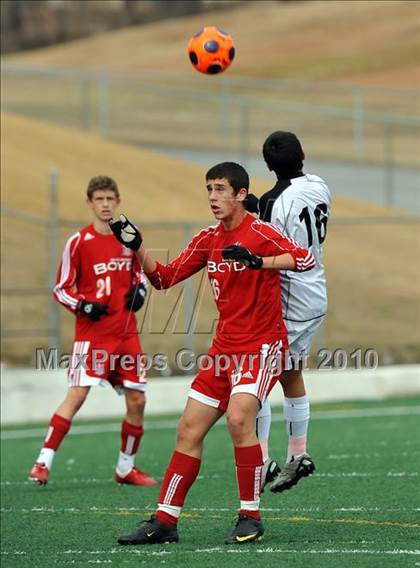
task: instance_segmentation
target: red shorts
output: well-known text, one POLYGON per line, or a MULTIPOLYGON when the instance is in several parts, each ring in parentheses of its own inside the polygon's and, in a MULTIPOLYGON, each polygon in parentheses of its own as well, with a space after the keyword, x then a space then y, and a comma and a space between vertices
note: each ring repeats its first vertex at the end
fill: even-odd
POLYGON ((287 340, 278 340, 274 342, 261 344, 260 350, 252 353, 232 354, 225 354, 211 347, 200 369, 191 386, 189 397, 225 412, 228 406, 229 400, 232 395, 238 393, 248 393, 256 397, 262 404, 275 384, 284 365, 284 354, 283 349, 287 348, 287 340))
POLYGON ((91 386, 104 385, 107 381, 118 390, 124 388, 145 391, 147 382, 146 373, 142 365, 142 352, 139 338, 136 334, 122 339, 108 338, 100 339, 75 341, 74 344, 71 363, 68 375, 69 386, 91 386))

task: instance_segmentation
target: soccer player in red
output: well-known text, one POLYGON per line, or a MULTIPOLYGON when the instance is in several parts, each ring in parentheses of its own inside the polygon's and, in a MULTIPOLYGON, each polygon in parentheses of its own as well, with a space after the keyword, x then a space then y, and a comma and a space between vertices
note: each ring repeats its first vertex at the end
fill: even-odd
POLYGON ((247 213, 244 206, 249 186, 248 174, 241 165, 231 162, 225 162, 210 169, 205 176, 210 207, 219 224, 201 230, 172 263, 164 265, 152 259, 145 250, 140 233, 124 216, 109 223, 118 239, 134 250, 147 276, 155 288, 164 289, 174 285, 206 267, 220 316, 215 337, 208 354, 212 367, 200 370, 192 383, 185 409, 179 423, 176 446, 163 480, 156 513, 137 530, 118 539, 119 544, 140 544, 174 542, 178 541, 177 522, 188 491, 199 473, 204 438, 212 426, 225 412, 234 449, 240 504, 238 520, 225 542, 229 544, 246 543, 259 540, 264 531, 259 512, 262 466, 262 451, 255 432, 256 415, 276 380, 274 375, 279 373, 278 363, 287 344, 287 334, 282 318, 279 269, 306 271, 315 265, 312 255, 281 234, 279 230, 247 213))
POLYGON ((43 446, 28 478, 41 485, 47 484, 54 457, 64 438, 70 430, 72 419, 83 404, 92 386, 104 385, 107 381, 119 392, 125 395, 126 411, 121 430, 121 445, 115 477, 118 484, 145 485, 156 485, 156 481, 133 465, 143 432, 143 417, 145 402, 146 376, 141 367, 141 349, 134 312, 142 307, 146 294, 141 268, 132 250, 122 245, 116 241, 108 225, 120 202, 119 190, 115 181, 107 176, 96 176, 90 180, 87 189, 87 202, 93 214, 93 223, 71 236, 65 246, 53 293, 55 299, 76 316, 75 337, 71 364, 68 376, 69 387, 66 397, 53 414, 43 446))

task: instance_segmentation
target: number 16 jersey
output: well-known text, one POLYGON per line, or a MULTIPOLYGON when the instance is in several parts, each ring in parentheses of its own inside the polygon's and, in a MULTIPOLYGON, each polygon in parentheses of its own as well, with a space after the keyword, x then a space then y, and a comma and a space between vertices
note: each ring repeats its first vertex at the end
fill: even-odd
POLYGON ((262 344, 286 339, 287 333, 282 318, 279 275, 277 270, 268 269, 254 270, 239 263, 225 260, 222 256, 223 249, 231 245, 243 246, 260 257, 272 257, 284 254, 290 254, 294 260, 297 271, 311 270, 315 262, 310 252, 288 239, 276 228, 255 218, 248 213, 237 227, 231 230, 225 229, 222 222, 202 230, 173 261, 166 265, 157 262, 155 271, 146 275, 156 289, 166 289, 184 280, 206 267, 216 304, 220 317, 212 346, 220 353, 248 353, 259 352, 262 344))
POLYGON ((284 321, 308 321, 320 317, 326 313, 327 307, 327 295, 325 271, 322 258, 322 250, 327 231, 327 223, 331 208, 331 198, 330 191, 324 180, 317 176, 308 174, 290 179, 279 179, 274 187, 260 198, 259 207, 261 219, 274 225, 286 236, 292 239, 310 251, 315 259, 315 267, 308 272, 300 273, 290 271, 282 272, 281 281, 283 316, 284 321))

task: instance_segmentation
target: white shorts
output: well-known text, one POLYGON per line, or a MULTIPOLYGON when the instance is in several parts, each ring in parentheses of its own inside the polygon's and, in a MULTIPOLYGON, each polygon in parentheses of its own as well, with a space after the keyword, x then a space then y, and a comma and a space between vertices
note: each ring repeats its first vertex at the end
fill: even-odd
POLYGON ((311 345, 315 334, 320 328, 325 320, 325 316, 320 317, 312 320, 302 322, 289 320, 284 320, 288 332, 289 352, 295 358, 303 358, 310 353, 311 345))

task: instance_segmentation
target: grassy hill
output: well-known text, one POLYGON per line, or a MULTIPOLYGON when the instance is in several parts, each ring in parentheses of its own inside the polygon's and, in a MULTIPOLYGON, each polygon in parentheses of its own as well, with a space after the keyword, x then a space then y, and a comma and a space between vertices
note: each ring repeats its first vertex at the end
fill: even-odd
POLYGON ((130 72, 137 74, 159 71, 176 74, 194 74, 187 57, 186 46, 189 37, 204 25, 216 25, 231 32, 236 42, 237 57, 229 73, 259 77, 273 77, 300 80, 314 80, 389 85, 401 88, 418 86, 420 67, 419 61, 420 39, 419 28, 420 2, 394 0, 380 1, 366 1, 356 0, 295 2, 285 3, 261 0, 246 5, 238 9, 165 21, 134 27, 60 45, 7 56, 5 61, 41 65, 91 68, 130 72))
MULTIPOLYGON (((156 222, 155 228, 146 227, 144 231, 147 244, 160 258, 173 257, 181 248, 187 235, 183 229, 171 227, 170 222, 187 219, 196 224, 192 230, 213 222, 207 204, 203 181, 204 169, 74 130, 61 128, 11 115, 2 115, 2 206, 46 218, 48 214, 48 168, 55 165, 60 171, 59 213, 62 220, 86 224, 90 221, 84 201, 85 186, 91 176, 101 173, 116 177, 122 193, 122 210, 140 222, 156 222)), ((326 248, 326 263, 329 281, 330 313, 326 329, 327 346, 347 348, 370 347, 378 349, 383 356, 406 361, 420 360, 419 293, 419 266, 412 258, 417 258, 419 237, 418 225, 397 225, 390 221, 379 225, 351 225, 330 224, 326 248)), ((3 266, 1 286, 16 289, 48 286, 47 234, 44 227, 5 216, 2 225, 3 266)), ((153 304, 153 312, 145 315, 144 347, 148 352, 167 351, 173 353, 185 344, 183 306, 177 311, 176 300, 182 286, 167 295, 158 292, 153 304), (162 333, 168 315, 172 310, 178 321, 162 333)), ((10 329, 45 329, 50 298, 45 295, 31 296, 3 296, 3 327, 10 329)), ((352 217, 391 217, 395 212, 355 201, 335 197, 333 211, 334 222, 352 217)), ((195 329, 202 332, 194 337, 194 347, 198 353, 207 348, 216 314, 209 291, 205 286, 195 329)), ((33 357, 34 347, 46 345, 46 336, 39 335, 22 339, 3 338, 3 358, 10 361, 29 361, 33 357)), ((64 346, 70 348, 73 318, 62 310, 62 323, 64 346)), ((266 182, 252 179, 252 187, 259 195, 266 187, 266 182)), ((73 229, 63 225, 60 232, 60 248, 73 229)), ((198 276, 193 285, 193 296, 201 284, 198 276)))

